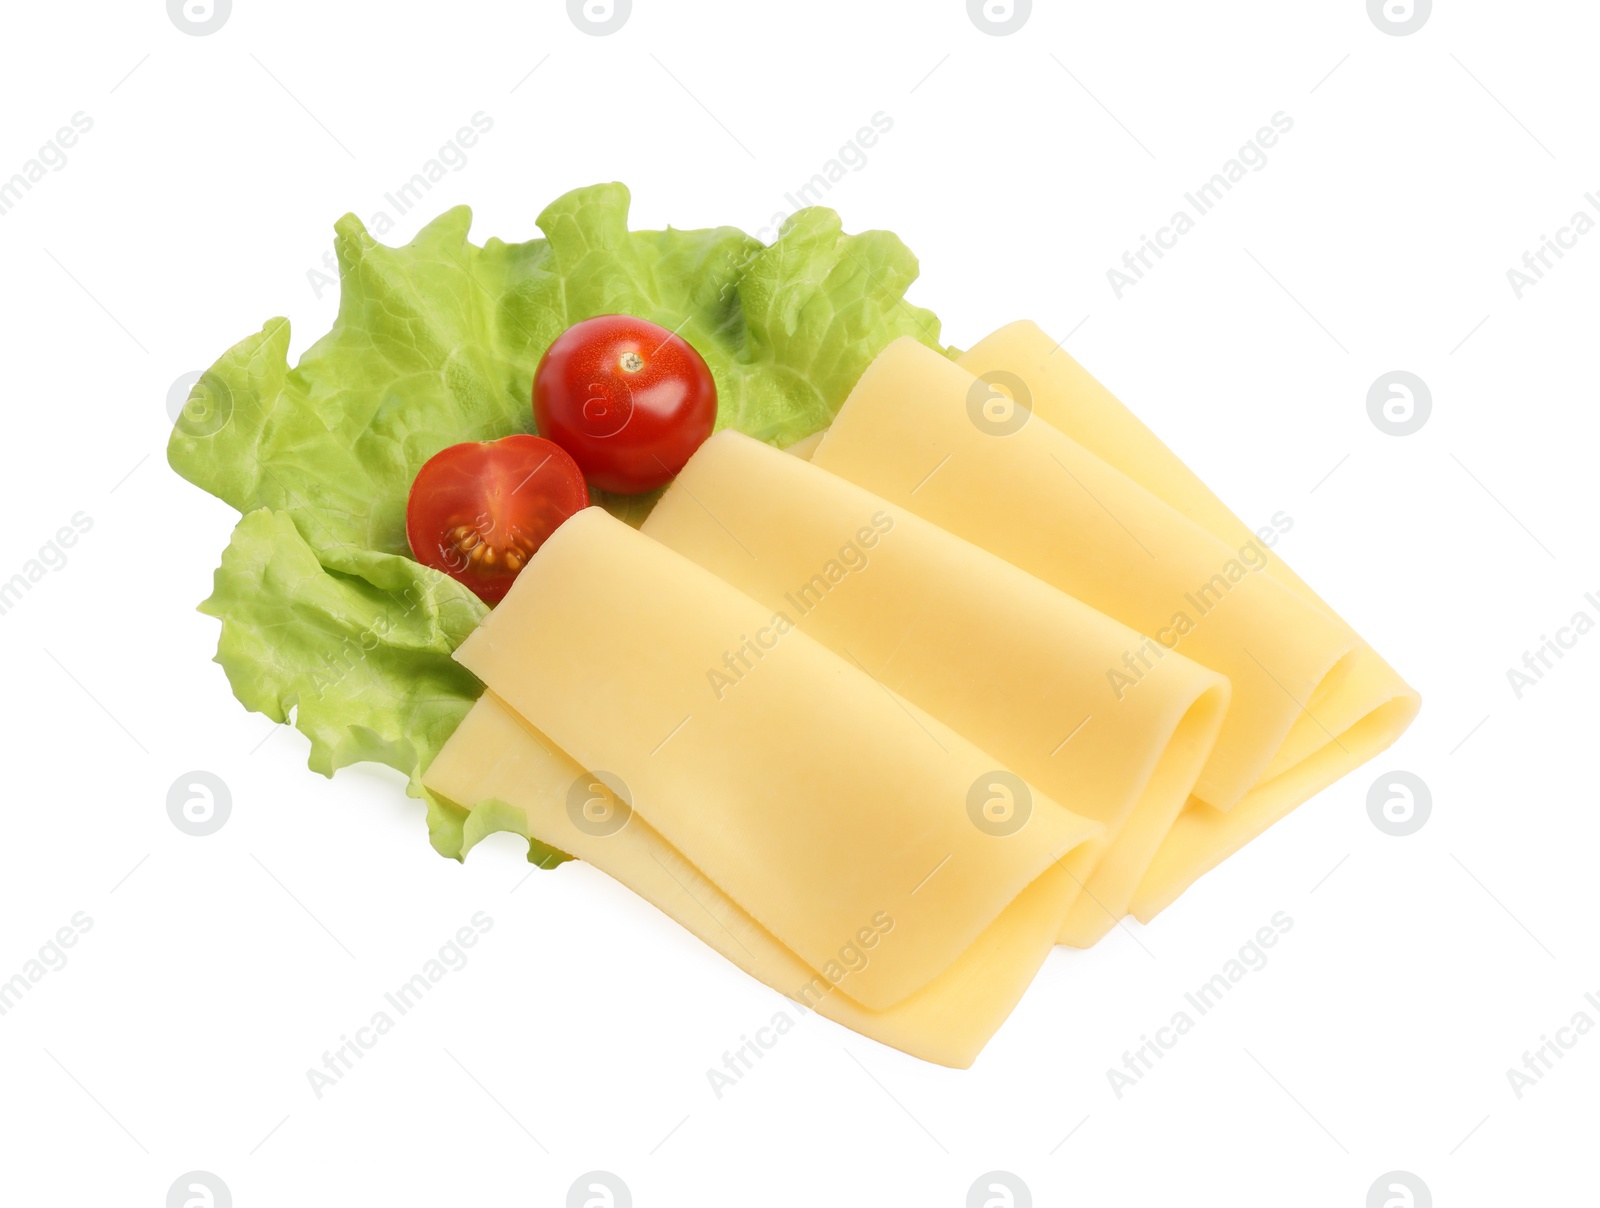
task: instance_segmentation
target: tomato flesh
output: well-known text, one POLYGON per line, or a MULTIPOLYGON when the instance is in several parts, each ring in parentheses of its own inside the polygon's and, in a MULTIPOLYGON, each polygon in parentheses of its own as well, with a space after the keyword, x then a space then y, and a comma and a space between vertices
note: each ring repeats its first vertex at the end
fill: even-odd
POLYGON ((622 494, 638 494, 662 486, 676 475, 714 427, 717 408, 716 385, 702 356, 681 337, 651 322, 624 315, 604 315, 575 324, 554 341, 541 360, 534 376, 533 415, 539 432, 568 450, 594 488, 622 494))
POLYGON ((408 541, 416 560, 452 576, 492 606, 504 598, 521 569, 556 528, 590 502, 582 473, 569 454, 553 442, 533 435, 514 435, 490 442, 469 442, 448 447, 425 463, 415 478, 408 497, 406 519, 408 541))

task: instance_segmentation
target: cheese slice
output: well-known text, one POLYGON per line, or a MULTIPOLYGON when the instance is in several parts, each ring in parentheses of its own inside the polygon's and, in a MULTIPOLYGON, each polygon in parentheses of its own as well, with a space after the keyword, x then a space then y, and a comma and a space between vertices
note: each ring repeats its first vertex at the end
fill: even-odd
POLYGON ((1356 640, 1348 630, 1259 569, 1264 564, 1254 538, 1241 548, 1230 547, 1047 423, 1025 422, 1014 431, 990 427, 982 409, 989 396, 983 383, 944 357, 908 338, 882 352, 865 373, 812 458, 812 464, 831 470, 978 544, 1147 636, 1109 671, 1123 700, 1138 692, 1146 671, 1173 649, 1228 676, 1234 690, 1228 716, 1194 794, 1221 809, 1232 805, 1260 779, 1314 690, 1356 640))
POLYGON ((785 447, 784 451, 804 460, 809 460, 826 433, 826 428, 813 434, 791 445, 785 447))
MULTIPOLYGON (((894 933, 870 963, 851 974, 850 997, 871 1011, 894 1006, 946 973, 1012 903, 1074 848, 1103 829, 1026 785, 1015 789, 1032 807, 1025 826, 1012 830, 978 824, 992 785, 1013 775, 997 760, 717 577, 594 507, 563 523, 524 570, 507 596, 455 655, 521 718, 602 782, 620 781, 632 812, 812 970, 821 970, 881 914, 893 920, 894 933)), ((1075 885, 1053 897, 1060 923, 1075 885)), ((588 789, 575 784, 569 805, 581 813, 588 789)))
MULTIPOLYGON (((1125 664, 1124 699, 1140 691, 1148 668, 1176 650, 1230 679, 1233 703, 1193 795, 1209 811, 1181 832, 1176 860, 1157 860, 1134 901, 1134 912, 1148 918, 1195 878, 1307 796, 1303 777, 1253 800, 1240 822, 1224 817, 1255 790, 1294 772, 1274 763, 1281 749, 1317 746, 1307 736, 1320 730, 1335 747, 1310 782, 1326 784, 1328 769, 1351 766, 1352 748, 1335 728, 1350 708, 1341 691, 1360 657, 1360 639, 1319 602, 1265 571, 1270 562, 1262 542, 1247 530, 1219 536, 1039 416, 995 406, 997 392, 962 367, 908 339, 894 343, 868 368, 811 460, 991 551, 1149 637, 1125 664)), ((1032 361, 1024 363, 1036 376, 1049 370, 1032 361)))
MULTIPOLYGON (((1314 692, 1262 776, 1262 783, 1225 814, 1194 801, 1165 843, 1133 904, 1134 915, 1147 920, 1172 901, 1188 884, 1311 795, 1389 746, 1409 725, 1420 708, 1420 696, 1367 644, 1358 640, 1314 692)), ((1060 431, 1231 548, 1242 548, 1252 541, 1252 531, 1127 408, 1035 324, 1020 321, 998 330, 964 355, 959 364, 971 373, 1024 384, 1033 415, 1060 431)), ((1280 557, 1258 546, 1265 561, 1263 572, 1336 621, 1337 615, 1280 557)))
MULTIPOLYGON (((1004 561, 823 469, 729 430, 702 445, 650 515, 642 531, 736 587, 975 744, 1047 795, 1107 829, 1063 862, 1085 887, 1062 929, 1068 943, 1090 945, 1125 915, 1136 885, 1184 803, 1222 723, 1228 694, 1226 679, 1176 653, 1157 661, 1135 691, 1120 695, 1107 672, 1143 640, 1137 633, 1004 561)), ((721 687, 730 699, 740 688, 730 676, 721 687)))
POLYGON ((1052 945, 1074 883, 1063 867, 1053 867, 1017 896, 951 966, 923 988, 890 1008, 871 1011, 849 996, 857 971, 894 949, 896 923, 870 919, 821 969, 813 968, 773 936, 636 813, 614 834, 579 825, 566 806, 569 789, 579 779, 620 813, 626 809, 602 783, 592 782, 581 766, 489 692, 473 708, 426 773, 429 789, 462 805, 497 799, 524 811, 530 832, 588 863, 632 889, 738 967, 805 1008, 920 1059, 966 1069, 1014 1007, 1052 945))

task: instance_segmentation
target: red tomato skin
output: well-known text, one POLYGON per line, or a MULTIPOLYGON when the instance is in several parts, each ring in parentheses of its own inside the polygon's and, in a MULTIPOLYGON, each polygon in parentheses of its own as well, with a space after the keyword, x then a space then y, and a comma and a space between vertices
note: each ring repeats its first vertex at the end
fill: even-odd
POLYGON ((572 515, 588 506, 588 492, 579 468, 566 451, 547 439, 520 433, 490 442, 468 442, 448 447, 429 459, 418 472, 408 496, 406 522, 408 540, 415 559, 456 579, 493 607, 502 600, 527 562, 555 529, 572 515))
POLYGON ((561 334, 544 354, 534 375, 533 410, 537 431, 568 450, 594 488, 621 494, 639 494, 669 483, 714 428, 717 409, 716 386, 705 361, 691 345, 663 327, 628 315, 605 315, 582 321, 561 334), (636 371, 622 368, 631 354, 643 362, 636 371))

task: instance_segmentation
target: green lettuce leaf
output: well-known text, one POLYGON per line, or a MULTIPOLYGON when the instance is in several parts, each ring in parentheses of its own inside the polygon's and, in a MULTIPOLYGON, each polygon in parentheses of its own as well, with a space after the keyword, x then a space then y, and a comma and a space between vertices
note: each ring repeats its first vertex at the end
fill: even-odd
MULTIPOLYGON (((442 854, 460 857, 466 848, 494 830, 527 830, 513 824, 500 803, 486 803, 482 819, 432 795, 421 784, 422 773, 483 691, 477 680, 449 656, 487 613, 478 597, 449 577, 398 555, 372 555, 369 579, 324 568, 287 514, 260 508, 239 521, 214 577, 214 591, 199 610, 222 621, 217 657, 241 703, 281 724, 291 719, 311 743, 310 768, 325 775, 357 761, 373 761, 395 768, 409 778, 408 792, 426 802, 431 841, 442 854)), ((547 866, 566 857, 532 839, 529 859, 547 866)))
MULTIPOLYGON (((278 317, 225 353, 196 386, 169 440, 168 461, 179 474, 244 513, 203 610, 224 623, 218 657, 240 702, 281 722, 290 716, 312 742, 311 767, 326 774, 356 760, 375 760, 401 770, 427 804, 434 846, 454 857, 493 829, 515 829, 503 807, 486 803, 477 822, 423 790, 419 776, 482 689, 448 656, 484 614, 471 592, 411 560, 403 526, 407 491, 421 464, 448 445, 532 431, 531 377, 547 346, 571 324, 602 313, 630 313, 681 333, 707 360, 719 392, 718 423, 783 447, 825 428, 869 362, 893 339, 908 335, 938 349, 939 321, 903 298, 918 269, 914 255, 887 231, 846 235, 835 212, 815 207, 792 215, 769 246, 735 229, 629 232, 627 188, 604 183, 556 199, 537 219, 544 238, 521 243, 469 242, 470 210, 448 210, 400 249, 379 245, 352 214, 334 227, 342 293, 335 325, 290 367, 290 323, 278 317)), ((631 523, 641 522, 655 496, 596 499, 631 523)), ((552 850, 531 839, 530 860, 548 865, 552 850)))

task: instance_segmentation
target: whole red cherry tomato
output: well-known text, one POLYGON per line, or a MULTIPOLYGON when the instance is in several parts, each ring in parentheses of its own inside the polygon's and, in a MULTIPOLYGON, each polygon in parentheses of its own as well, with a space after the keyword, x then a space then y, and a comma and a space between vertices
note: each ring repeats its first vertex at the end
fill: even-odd
POLYGON ((605 315, 574 324, 550 345, 534 375, 533 414, 539 432, 568 450, 594 488, 624 494, 645 493, 670 481, 714 428, 717 406, 716 387, 705 361, 685 340, 657 325, 628 315, 605 315))
POLYGON ((588 494, 581 471, 567 452, 549 440, 530 435, 514 435, 490 442, 469 442, 448 447, 427 461, 417 474, 408 497, 406 519, 408 541, 417 560, 455 578, 492 606, 502 599, 527 561, 562 522, 588 505, 588 494))

